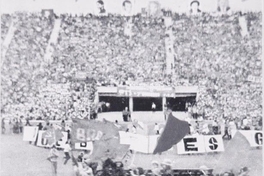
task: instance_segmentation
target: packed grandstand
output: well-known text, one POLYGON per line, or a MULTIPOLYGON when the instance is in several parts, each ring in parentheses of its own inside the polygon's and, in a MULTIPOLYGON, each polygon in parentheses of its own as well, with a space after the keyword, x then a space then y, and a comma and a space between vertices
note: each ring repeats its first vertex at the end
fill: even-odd
MULTIPOLYGON (((94 119, 93 114, 98 112, 98 104, 95 99, 98 87, 164 86, 168 87, 187 86, 197 86, 198 90, 195 104, 191 105, 190 113, 192 118, 196 114, 201 121, 212 120, 218 123, 224 120, 227 125, 232 122, 237 130, 262 130, 262 93, 261 78, 262 64, 261 60, 262 16, 262 12, 234 12, 227 14, 219 14, 204 12, 198 15, 181 14, 163 11, 164 15, 158 16, 149 16, 140 13, 129 17, 115 14, 109 14, 105 16, 99 16, 91 14, 84 15, 58 14, 52 11, 48 15, 41 12, 17 12, 1 15, 1 45, 2 51, 1 84, 1 110, 2 118, 24 120, 30 123, 31 120, 68 120, 85 114, 86 119, 94 119), (43 90, 51 85, 58 85, 56 94, 43 90), (168 52, 172 53, 172 61, 167 62, 168 52)), ((105 175, 156 175, 153 171, 141 168, 133 170, 122 170, 122 164, 115 163, 109 159, 104 162, 103 170, 99 173, 91 164, 92 174, 105 175), (109 168, 113 169, 109 173, 109 168)), ((169 175, 172 169, 167 162, 164 172, 158 174, 169 175)), ((199 131, 198 134, 220 134, 212 129, 211 133, 206 131, 199 131)), ((249 169, 245 167, 240 170, 241 175, 249 169)), ((201 175, 200 171, 196 170, 192 174, 201 175)), ((181 175, 179 171, 174 170, 174 175, 181 175)), ((229 171, 227 174, 232 175, 229 171)))
MULTIPOLYGON (((34 107, 27 106, 26 113, 31 109, 36 109, 33 113, 40 113, 42 101, 38 96, 41 88, 53 83, 58 84, 65 84, 69 83, 73 86, 80 83, 74 81, 74 77, 77 72, 85 72, 92 79, 96 81, 96 86, 116 86, 123 85, 132 86, 137 85, 142 86, 146 85, 187 86, 194 85, 199 87, 199 96, 197 100, 199 114, 205 113, 206 118, 220 118, 224 117, 241 119, 245 117, 261 120, 261 35, 261 13, 251 12, 245 14, 247 21, 249 34, 245 37, 241 35, 239 23, 239 12, 228 16, 213 16, 207 13, 199 17, 173 14, 173 25, 166 27, 162 18, 154 18, 138 16, 131 17, 133 22, 132 36, 128 37, 123 33, 128 17, 115 16, 107 17, 85 16, 73 16, 66 14, 56 17, 47 18, 37 13, 29 13, 19 12, 14 14, 2 14, 2 45, 10 25, 17 26, 6 54, 2 67, 2 101, 1 110, 3 114, 13 112, 16 106, 11 105, 29 104, 34 107), (165 59, 166 55, 165 44, 166 33, 167 29, 172 29, 174 38, 173 47, 175 60, 172 74, 167 74, 165 59), (61 19, 61 26, 59 30, 58 43, 52 50, 52 61, 45 61, 44 57, 54 24, 55 19, 61 19)), ((31 115, 35 118, 39 115, 31 115)))

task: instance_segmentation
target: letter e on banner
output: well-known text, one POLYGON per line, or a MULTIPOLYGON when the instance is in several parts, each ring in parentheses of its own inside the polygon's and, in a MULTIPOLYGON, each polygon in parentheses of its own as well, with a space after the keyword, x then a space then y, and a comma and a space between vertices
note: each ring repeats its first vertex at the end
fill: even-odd
POLYGON ((186 151, 198 151, 198 148, 196 147, 195 146, 196 141, 197 143, 197 139, 195 138, 185 138, 183 139, 184 145, 185 152, 186 151))
POLYGON ((177 150, 178 154, 182 154, 199 153, 203 153, 205 152, 204 141, 203 136, 199 136, 201 135, 197 136, 187 136, 182 139, 177 145, 177 150))

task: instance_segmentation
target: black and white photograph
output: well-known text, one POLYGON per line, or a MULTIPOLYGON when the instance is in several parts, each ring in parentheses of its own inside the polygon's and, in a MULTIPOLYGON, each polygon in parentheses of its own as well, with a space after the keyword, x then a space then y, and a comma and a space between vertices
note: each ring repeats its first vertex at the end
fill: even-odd
POLYGON ((125 16, 131 16, 135 15, 135 11, 134 7, 135 5, 135 1, 133 0, 125 0, 121 1, 122 3, 122 14, 125 16))
POLYGON ((263 141, 262 40, 262 0, 1 0, 0 8, 1 16, 1 119, 0 176, 259 176, 263 175, 263 141))

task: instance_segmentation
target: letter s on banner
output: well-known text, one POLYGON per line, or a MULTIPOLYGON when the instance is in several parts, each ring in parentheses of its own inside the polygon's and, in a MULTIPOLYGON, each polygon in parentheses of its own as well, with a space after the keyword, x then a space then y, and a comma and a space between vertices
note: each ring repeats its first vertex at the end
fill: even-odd
POLYGON ((205 135, 204 137, 203 135, 204 141, 204 145, 206 152, 219 152, 224 151, 224 149, 223 140, 221 135, 205 135))

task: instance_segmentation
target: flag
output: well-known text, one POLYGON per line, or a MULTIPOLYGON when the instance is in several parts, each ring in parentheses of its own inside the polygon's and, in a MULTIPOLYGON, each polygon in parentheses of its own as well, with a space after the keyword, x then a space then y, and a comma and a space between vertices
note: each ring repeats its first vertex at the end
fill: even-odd
POLYGON ((44 132, 42 136, 43 136, 43 138, 47 139, 49 145, 55 144, 55 143, 63 137, 63 134, 60 129, 54 129, 54 126, 53 128, 49 128, 46 132, 44 132))
POLYGON ((72 140, 73 143, 77 143, 95 141, 101 140, 105 141, 115 137, 119 138, 118 137, 119 133, 118 132, 118 128, 111 122, 104 120, 103 122, 99 121, 91 120, 73 119, 72 136, 71 140, 72 140))
POLYGON ((103 121, 87 120, 74 119, 73 121, 72 134, 71 138, 73 143, 94 141, 93 142, 93 151, 91 154, 90 159, 93 160, 97 160, 109 158, 114 158, 118 159, 119 157, 123 156, 126 151, 128 150, 129 146, 127 145, 121 145, 119 141, 119 129, 113 123, 106 120, 103 121))
POLYGON ((159 139, 158 140, 156 147, 154 150, 153 154, 160 153, 165 151, 169 149, 174 145, 178 143, 180 140, 184 138, 189 131, 190 130, 188 122, 180 120, 173 116, 172 113, 170 113, 163 131, 159 139))

